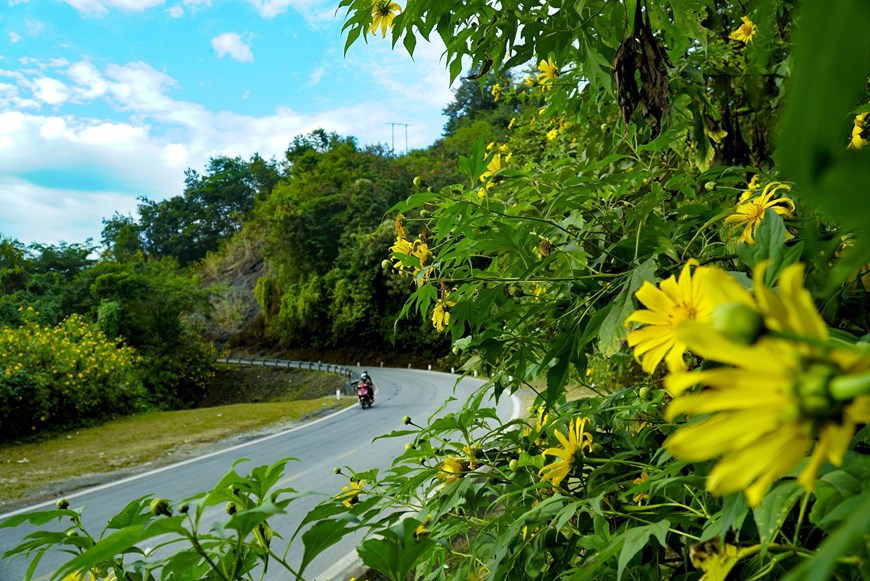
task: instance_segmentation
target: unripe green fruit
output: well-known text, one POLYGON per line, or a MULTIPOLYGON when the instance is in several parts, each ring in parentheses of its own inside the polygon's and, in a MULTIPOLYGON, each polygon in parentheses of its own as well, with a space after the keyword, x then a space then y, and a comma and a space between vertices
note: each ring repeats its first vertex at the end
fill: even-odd
POLYGON ((519 467, 518 460, 516 459, 512 459, 509 463, 509 468, 512 472, 516 472, 517 471, 519 467))
POLYGON ((732 302, 719 305, 713 311, 711 318, 714 330, 730 340, 742 344, 753 344, 763 330, 763 319, 759 313, 751 307, 745 304, 732 302))

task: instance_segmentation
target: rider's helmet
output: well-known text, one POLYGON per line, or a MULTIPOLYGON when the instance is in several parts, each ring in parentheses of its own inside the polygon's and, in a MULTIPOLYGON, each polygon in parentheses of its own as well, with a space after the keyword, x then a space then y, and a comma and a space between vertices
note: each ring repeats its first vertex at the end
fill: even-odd
POLYGON ((364 380, 368 378, 368 374, 367 371, 363 371, 360 376, 360 380, 364 380))

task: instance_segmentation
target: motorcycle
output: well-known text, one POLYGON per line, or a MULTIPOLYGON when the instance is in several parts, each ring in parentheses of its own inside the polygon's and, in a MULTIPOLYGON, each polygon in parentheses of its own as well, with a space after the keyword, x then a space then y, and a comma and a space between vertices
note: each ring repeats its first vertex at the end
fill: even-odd
POLYGON ((360 381, 357 387, 357 393, 361 407, 364 409, 371 407, 374 401, 374 392, 373 387, 364 381, 360 381))

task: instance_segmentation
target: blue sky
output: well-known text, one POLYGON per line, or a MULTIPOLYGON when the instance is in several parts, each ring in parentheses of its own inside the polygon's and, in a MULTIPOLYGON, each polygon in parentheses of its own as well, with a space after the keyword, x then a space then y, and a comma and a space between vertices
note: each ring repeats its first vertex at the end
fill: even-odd
MULTIPOLYGON (((413 60, 401 50, 390 51, 390 40, 371 36, 367 45, 359 43, 343 56, 342 13, 335 14, 336 0, 0 0, 0 103, 0 235, 28 243, 84 242, 89 236, 98 243, 104 217, 135 212, 137 196, 159 199, 182 193, 185 168, 201 169, 215 155, 280 157, 293 137, 320 127, 359 139, 362 144, 392 143, 390 122, 408 123, 408 147, 426 147, 440 136, 444 121, 440 111, 453 98, 441 58, 443 46, 419 44, 413 60)), ((396 152, 405 150, 404 129, 396 131, 396 152)))

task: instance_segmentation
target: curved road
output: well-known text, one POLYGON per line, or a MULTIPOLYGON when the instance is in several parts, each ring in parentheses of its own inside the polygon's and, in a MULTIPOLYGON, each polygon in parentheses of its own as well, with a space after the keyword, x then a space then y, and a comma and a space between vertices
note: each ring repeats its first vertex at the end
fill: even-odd
MULTIPOLYGON (((409 414, 421 426, 451 395, 457 399, 446 408, 455 411, 483 381, 466 377, 456 386, 457 376, 444 373, 415 370, 378 368, 370 372, 378 390, 374 407, 363 411, 358 405, 287 431, 194 459, 69 495, 72 507, 87 506, 84 515, 85 526, 95 535, 106 522, 130 500, 149 494, 177 501, 211 489, 239 458, 248 458, 248 462, 239 465, 236 470, 243 474, 260 465, 273 463, 288 456, 298 458, 299 462, 289 462, 281 485, 316 494, 290 503, 288 515, 280 515, 270 520, 270 524, 287 539, 306 513, 326 495, 336 495, 346 483, 345 477, 333 474, 334 466, 348 466, 357 471, 389 467, 393 458, 401 454, 412 436, 382 439, 372 443, 375 437, 403 428, 402 417, 409 414)), ((319 556, 307 570, 305 578, 325 581, 337 577, 344 567, 353 564, 354 547, 359 539, 348 538, 319 556)), ((18 581, 24 579, 27 563, 22 560, 0 561, 0 581, 18 581)), ((0 555, 19 542, 28 531, 23 527, 0 530, 0 555)), ((44 579, 63 560, 47 554, 35 578, 44 579)), ((499 416, 505 419, 515 417, 518 411, 511 398, 503 398, 498 407, 499 416)), ((45 503, 0 516, 0 521, 25 511, 53 507, 53 503, 45 503)), ((301 541, 290 550, 289 563, 297 564, 301 556, 301 541)), ((269 568, 276 574, 269 579, 287 579, 288 573, 269 568)), ((214 520, 221 516, 222 509, 216 508, 212 514, 214 520)))

